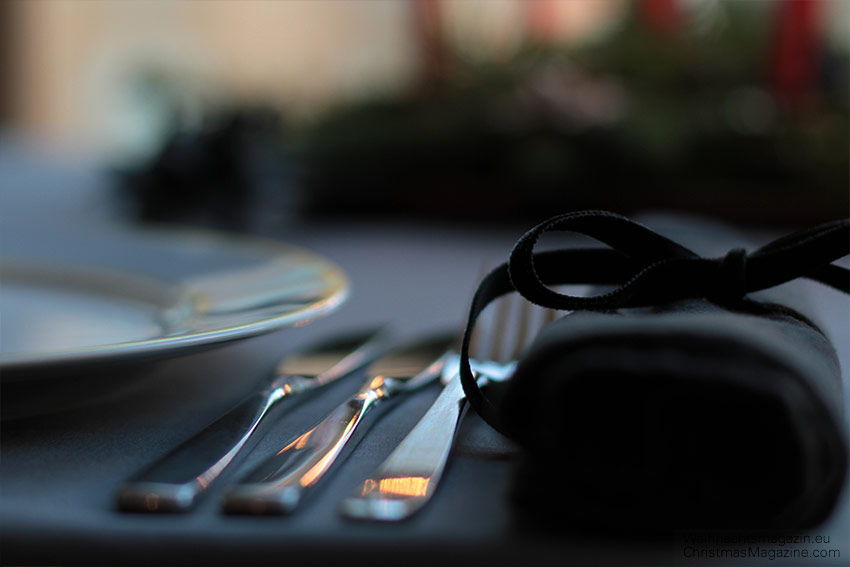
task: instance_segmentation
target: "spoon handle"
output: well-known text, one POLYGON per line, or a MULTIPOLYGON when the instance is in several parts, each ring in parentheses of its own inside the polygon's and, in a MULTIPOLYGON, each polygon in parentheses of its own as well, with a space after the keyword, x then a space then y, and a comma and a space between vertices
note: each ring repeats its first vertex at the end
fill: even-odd
POLYGON ((315 426, 299 436, 285 447, 265 461, 243 481, 229 490, 224 499, 224 511, 230 513, 265 514, 283 514, 292 512, 298 505, 306 491, 317 483, 341 456, 343 450, 356 444, 350 442, 364 418, 373 408, 399 391, 399 383, 392 379, 379 376, 366 382, 357 393, 334 410, 315 426))
POLYGON ((260 430, 273 421, 272 414, 276 414, 281 401, 334 382, 366 364, 383 350, 387 334, 379 328, 343 332, 309 348, 286 355, 279 363, 273 380, 262 390, 254 394, 213 423, 121 486, 117 494, 117 502, 120 509, 128 511, 153 512, 184 512, 190 510, 211 484, 217 480, 227 468, 234 465, 238 457, 247 453, 261 436, 260 430))
POLYGON ((275 386, 251 396, 220 418, 180 445, 164 457, 123 484, 117 492, 118 508, 127 511, 154 512, 182 512, 190 510, 201 495, 234 461, 238 455, 247 453, 261 435, 259 430, 267 423, 273 421, 268 418, 280 401, 312 386, 308 379, 300 377, 287 377, 276 382, 275 386))

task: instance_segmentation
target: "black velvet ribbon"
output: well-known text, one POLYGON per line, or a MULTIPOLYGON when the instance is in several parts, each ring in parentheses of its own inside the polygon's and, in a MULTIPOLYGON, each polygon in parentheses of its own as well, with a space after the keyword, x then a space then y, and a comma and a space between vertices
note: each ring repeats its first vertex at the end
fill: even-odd
POLYGON ((507 263, 496 268, 483 279, 474 295, 461 348, 461 380, 469 404, 490 426, 508 437, 517 438, 515 425, 504 420, 495 404, 482 392, 473 376, 469 362, 470 336, 479 315, 487 305, 502 295, 516 291, 530 302, 552 309, 601 311, 657 305, 687 298, 704 298, 720 305, 733 306, 745 299, 746 294, 773 287, 798 278, 811 279, 850 294, 850 271, 830 263, 850 253, 850 218, 833 221, 780 238, 750 253, 737 247, 721 258, 703 258, 681 245, 628 218, 606 211, 583 211, 556 216, 537 225, 518 240, 507 263), (540 236, 549 231, 569 231, 592 237, 610 248, 582 248, 533 252, 540 236), (615 285, 617 289, 594 297, 576 297, 557 292, 548 286, 563 284, 615 285))

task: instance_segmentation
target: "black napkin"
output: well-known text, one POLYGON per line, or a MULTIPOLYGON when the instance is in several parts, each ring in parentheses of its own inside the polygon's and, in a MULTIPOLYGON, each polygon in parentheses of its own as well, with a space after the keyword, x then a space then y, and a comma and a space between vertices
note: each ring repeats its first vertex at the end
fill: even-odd
POLYGON ((704 527, 800 528, 816 524, 829 515, 840 492, 847 467, 847 448, 841 426, 840 373, 832 346, 817 329, 789 315, 734 313, 703 300, 674 303, 657 312, 614 314, 583 312, 566 316, 545 330, 521 361, 500 406, 503 418, 516 423, 524 454, 513 484, 513 497, 522 508, 558 510, 559 518, 587 526, 633 529, 704 527))
MULTIPOLYGON (((832 344, 804 313, 805 298, 786 289, 751 294, 754 281, 770 281, 778 270, 787 280, 788 263, 799 254, 792 251, 798 242, 811 247, 811 235, 760 249, 785 253, 772 270, 762 255, 734 251, 722 259, 708 261, 635 223, 608 213, 582 213, 636 233, 612 237, 594 228, 584 231, 618 248, 618 256, 599 255, 584 264, 592 274, 570 273, 567 253, 552 262, 540 255, 537 264, 517 262, 518 252, 531 259, 533 244, 518 243, 508 272, 497 270, 482 282, 470 315, 470 327, 486 302, 515 288, 540 305, 559 306, 570 302, 577 310, 548 326, 523 356, 511 381, 485 396, 464 381, 472 407, 523 449, 513 481, 512 496, 518 510, 549 523, 631 531, 695 528, 805 528, 823 521, 835 506, 847 472, 848 452, 843 426, 841 374, 832 344), (612 293, 584 302, 594 309, 585 309, 577 298, 538 292, 529 283, 613 283, 626 282, 612 293), (747 257, 762 273, 745 272, 747 257), (659 257, 662 244, 676 261, 659 257), (619 259, 603 267, 596 265, 604 258, 619 259), (517 272, 530 264, 534 272, 517 272), (726 282, 731 273, 738 281, 726 282)), ((681 241, 701 242, 709 251, 730 241, 730 234, 710 225, 679 224, 681 241)), ((833 233, 827 241, 846 240, 847 223, 815 234, 833 233)), ((800 276, 813 273, 812 266, 804 265, 800 276)), ((845 243, 829 253, 840 257, 845 243)), ((841 279, 826 277, 831 286, 841 279)))

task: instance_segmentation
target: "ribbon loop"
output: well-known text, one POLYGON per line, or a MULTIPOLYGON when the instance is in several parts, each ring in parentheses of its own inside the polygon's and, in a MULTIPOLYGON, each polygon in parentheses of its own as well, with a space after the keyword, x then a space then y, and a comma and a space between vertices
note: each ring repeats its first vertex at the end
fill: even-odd
POLYGON ((532 303, 559 310, 607 310, 654 305, 680 299, 704 297, 721 304, 730 304, 741 300, 748 293, 772 287, 800 277, 806 277, 850 294, 850 271, 830 263, 850 254, 850 219, 838 220, 780 238, 749 255, 741 248, 734 249, 719 259, 702 258, 683 246, 625 217, 604 211, 586 211, 556 216, 537 225, 518 240, 511 253, 509 262, 498 267, 482 280, 472 302, 461 352, 460 374, 463 387, 470 405, 493 428, 510 437, 511 433, 499 419, 497 409, 479 388, 469 365, 469 340, 477 317, 491 301, 514 290, 532 303), (541 234, 553 230, 574 232, 592 237, 611 248, 570 249, 535 253, 534 248, 541 234), (576 297, 560 293, 547 286, 563 284, 615 285, 615 290, 593 297, 576 297))

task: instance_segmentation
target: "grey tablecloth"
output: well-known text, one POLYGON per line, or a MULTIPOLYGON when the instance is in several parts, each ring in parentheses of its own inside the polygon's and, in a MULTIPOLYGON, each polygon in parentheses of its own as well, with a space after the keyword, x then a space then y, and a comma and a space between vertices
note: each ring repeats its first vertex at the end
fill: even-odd
MULTIPOLYGON (((621 565, 754 564, 754 557, 701 559, 692 550, 710 548, 672 533, 670 540, 637 540, 615 535, 550 531, 518 519, 505 499, 513 468, 512 449, 473 416, 466 420, 453 457, 434 501, 419 516, 398 525, 358 524, 339 517, 337 504, 384 458, 438 394, 433 386, 391 408, 349 458, 294 516, 286 517, 228 517, 218 513, 218 498, 234 471, 190 515, 152 516, 116 512, 112 493, 120 482, 212 420, 245 395, 268 373, 278 356, 335 329, 377 322, 391 322, 401 336, 460 324, 483 261, 503 260, 523 227, 496 228, 352 221, 265 229, 265 234, 306 247, 335 261, 350 275, 353 296, 337 313, 304 327, 282 331, 149 366, 137 390, 111 401, 50 416, 0 424, 0 560, 5 564, 322 564, 621 565)), ((762 550, 806 549, 810 558, 776 562, 763 555, 760 562, 788 565, 847 565, 850 560, 850 507, 846 496, 828 523, 808 534, 765 534, 810 537, 793 544, 759 539, 762 550), (812 558, 814 549, 838 550, 838 556, 812 558), (828 544, 814 543, 815 536, 829 537, 828 544)), ((353 376, 305 403, 297 404, 246 459, 242 471, 337 404, 357 387, 360 376, 353 376)), ((837 293, 810 285, 812 304, 839 351, 847 393, 848 344, 848 300, 837 293)), ((13 222, 42 222, 49 218, 60 219, 54 229, 110 230, 111 218, 96 228, 86 221, 91 209, 62 201, 52 204, 62 211, 41 210, 15 192, 16 207, 23 212, 12 220, 8 207, 1 218, 13 222)), ((43 174, 29 178, 30 188, 75 180, 78 187, 87 186, 91 178, 43 174)), ((0 183, 23 178, 10 174, 8 161, 0 164, 0 183)))

